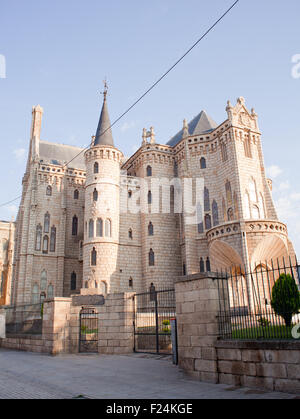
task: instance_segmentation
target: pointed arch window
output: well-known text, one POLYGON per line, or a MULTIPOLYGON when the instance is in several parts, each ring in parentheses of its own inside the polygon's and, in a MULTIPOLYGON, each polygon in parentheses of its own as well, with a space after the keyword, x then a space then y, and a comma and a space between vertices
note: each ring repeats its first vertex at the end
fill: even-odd
POLYGON ((257 202, 257 198, 256 183, 254 179, 252 178, 249 183, 249 190, 250 200, 253 202, 257 202))
POLYGON ((42 246, 42 226, 43 225, 39 224, 36 229, 36 242, 35 249, 36 251, 40 251, 42 246))
POLYGON ((133 280, 130 276, 129 283, 129 287, 132 288, 133 286, 133 280))
POLYGON ((96 236, 99 237, 103 237, 103 220, 100 218, 97 219, 96 230, 96 236))
POLYGON ((231 207, 233 203, 232 196, 232 192, 231 183, 228 181, 227 181, 225 186, 227 202, 228 206, 230 206, 231 207))
POLYGON ((72 291, 76 290, 77 286, 76 281, 77 283, 77 276, 75 272, 74 271, 71 275, 71 287, 70 287, 72 291))
POLYGON ((201 256, 200 261, 200 273, 204 273, 205 271, 205 264, 203 259, 201 256))
POLYGON ((98 192, 96 188, 95 188, 93 192, 93 201, 96 202, 98 201, 98 192))
POLYGON ((207 257, 206 264, 206 270, 207 272, 211 272, 211 268, 210 259, 211 258, 207 257))
POLYGON ((79 191, 76 189, 74 192, 74 200, 78 200, 79 198, 79 191))
POLYGON ((200 168, 202 169, 206 169, 207 167, 206 160, 203 156, 200 160, 200 168))
POLYGON ((244 195, 244 213, 245 219, 249 219, 251 218, 250 207, 250 201, 248 193, 246 192, 244 195))
POLYGON ((149 254, 149 266, 155 266, 155 255, 153 249, 150 249, 149 254))
POLYGON ((227 213, 228 217, 228 221, 231 222, 229 221, 234 221, 234 212, 232 208, 229 208, 227 213))
POLYGON ((147 177, 151 177, 152 175, 152 167, 151 166, 147 166, 146 172, 147 176, 147 177))
POLYGON ((245 156, 249 158, 252 158, 251 140, 250 136, 249 136, 244 139, 244 146, 245 156))
POLYGON ((94 164, 94 174, 98 174, 99 172, 99 164, 100 163, 96 162, 94 164))
POLYGON ((208 214, 206 214, 205 217, 205 226, 206 230, 208 230, 212 228, 211 216, 208 214))
POLYGON ((258 206, 257 205, 253 205, 252 208, 252 219, 256 220, 260 219, 260 211, 258 206))
POLYGON ((95 248, 94 247, 91 253, 91 266, 96 266, 97 264, 97 252, 95 248))
POLYGON ((107 237, 111 237, 112 235, 112 224, 110 219, 107 219, 105 222, 105 236, 107 237))
POLYGON ((39 302, 39 288, 37 284, 35 284, 33 285, 32 294, 32 303, 34 304, 38 304, 39 302))
POLYGON ((44 217, 44 231, 45 233, 49 233, 50 229, 50 214, 47 212, 44 217))
POLYGON ((199 234, 203 234, 204 232, 204 225, 203 221, 200 223, 198 223, 198 232, 199 234))
POLYGON ((261 216, 262 218, 266 218, 265 208, 264 201, 262 194, 260 194, 259 199, 259 203, 261 216))
POLYGON ((48 196, 52 196, 52 187, 49 185, 48 184, 46 191, 46 195, 48 196))
POLYGON ((47 273, 44 269, 41 274, 40 283, 40 289, 41 291, 45 291, 47 288, 47 273))
POLYGON ((43 253, 48 253, 49 243, 49 237, 45 235, 43 239, 43 253))
POLYGON ((154 234, 154 227, 152 222, 150 222, 148 226, 148 234, 149 236, 153 236, 154 234))
POLYGON ((52 299, 54 296, 54 288, 52 284, 51 283, 48 287, 47 292, 47 297, 48 299, 52 299))
POLYGON ((51 229, 50 244, 50 252, 55 252, 56 246, 56 228, 54 225, 51 229))
POLYGON ((219 224, 219 220, 218 205, 216 201, 214 200, 212 204, 213 223, 214 226, 218 226, 219 224))
POLYGON ((222 161, 225 162, 228 160, 227 145, 225 143, 221 143, 220 148, 221 146, 221 151, 222 161))
POLYGON ((210 196, 209 191, 205 186, 204 191, 204 211, 210 211, 210 196))
POLYGON ((78 217, 75 215, 74 214, 72 221, 72 236, 77 236, 78 234, 78 217))
POLYGON ((129 239, 133 239, 133 233, 132 229, 129 229, 128 234, 129 239))
POLYGON ((148 191, 148 204, 152 204, 152 192, 150 191, 148 191))
POLYGON ((94 221, 95 220, 91 219, 89 221, 89 238, 93 238, 94 236, 94 221))

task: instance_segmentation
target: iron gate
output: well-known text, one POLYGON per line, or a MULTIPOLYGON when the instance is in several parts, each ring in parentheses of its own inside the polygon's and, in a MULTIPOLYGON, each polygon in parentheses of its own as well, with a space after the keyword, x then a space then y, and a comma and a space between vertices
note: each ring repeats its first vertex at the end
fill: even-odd
POLYGON ((80 312, 80 328, 79 337, 80 335, 79 342, 79 352, 88 353, 86 352, 94 353, 98 353, 98 314, 96 310, 92 308, 83 308, 80 312))
POLYGON ((134 332, 134 348, 135 352, 140 352, 160 354, 172 354, 172 350, 171 329, 170 320, 175 317, 176 313, 175 294, 175 290, 173 289, 156 291, 153 286, 152 291, 145 293, 135 295, 135 309, 134 332))

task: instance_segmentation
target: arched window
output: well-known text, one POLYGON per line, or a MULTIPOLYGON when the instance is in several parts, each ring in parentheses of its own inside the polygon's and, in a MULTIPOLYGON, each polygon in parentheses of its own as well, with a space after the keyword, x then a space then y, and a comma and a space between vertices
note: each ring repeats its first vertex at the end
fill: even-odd
POLYGON ((149 236, 153 236, 154 234, 154 227, 151 221, 148 226, 148 234, 149 236))
POLYGON ((94 220, 90 219, 89 222, 89 238, 93 238, 94 236, 94 220))
POLYGON ((198 223, 198 232, 199 234, 203 234, 204 232, 204 225, 203 221, 200 223, 198 223))
POLYGON ((249 135, 248 137, 244 139, 244 146, 245 156, 249 158, 252 158, 251 141, 251 139, 249 135))
POLYGON ((47 287, 47 274, 45 270, 43 270, 41 274, 40 285, 40 290, 42 291, 46 291, 47 287))
POLYGON ((132 229, 129 229, 128 234, 129 239, 133 239, 133 233, 132 229))
POLYGON ((74 200, 78 200, 79 198, 79 191, 76 189, 74 192, 74 200))
POLYGON ((204 273, 205 271, 205 266, 203 258, 201 256, 200 261, 200 273, 204 273))
POLYGON ((128 192, 128 198, 130 199, 132 196, 132 192, 130 189, 128 192))
POLYGON ((147 166, 146 172, 147 176, 147 177, 151 177, 152 175, 152 167, 151 166, 147 166))
POLYGON ((48 196, 52 196, 52 188, 49 184, 46 189, 46 195, 48 196))
POLYGON ((233 205, 232 194, 231 183, 228 181, 227 181, 225 186, 227 202, 228 206, 232 207, 231 206, 233 205))
POLYGON ((99 166, 98 162, 95 162, 94 165, 94 174, 98 174, 99 172, 99 166))
POLYGON ((50 252, 55 252, 56 246, 56 228, 54 225, 51 229, 50 244, 50 252))
POLYGON ((47 293, 47 297, 48 299, 52 299, 54 296, 54 288, 52 284, 51 283, 48 287, 47 293))
POLYGON ((239 219, 239 215, 238 200, 236 192, 234 192, 233 200, 234 202, 234 214, 235 220, 238 220, 239 219))
POLYGON ((221 151, 222 161, 224 162, 228 160, 228 157, 227 148, 226 144, 222 143, 220 145, 221 151))
POLYGON ((77 286, 76 282, 77 280, 77 276, 75 272, 74 271, 71 275, 71 287, 70 287, 72 291, 76 290, 77 286))
POLYGON ((91 253, 91 266, 96 266, 97 264, 97 252, 95 248, 94 247, 91 253))
POLYGON ((78 234, 78 219, 76 215, 75 214, 72 220, 72 236, 77 236, 78 234))
POLYGON ((149 266, 155 266, 155 255, 152 248, 151 250, 150 248, 149 257, 149 266))
POLYGON ((174 214, 175 204, 175 190, 174 185, 171 185, 170 188, 170 208, 171 214, 174 214))
POLYGON ((246 192, 244 195, 244 201, 243 199, 244 203, 243 201, 244 207, 244 215, 245 219, 249 219, 251 218, 250 207, 250 201, 248 193, 246 192))
POLYGON ((43 241, 43 253, 48 253, 49 242, 49 238, 48 236, 44 236, 43 241))
POLYGON ((32 303, 34 304, 38 304, 39 302, 39 288, 37 284, 35 284, 33 285, 32 294, 32 303))
POLYGON ((96 228, 96 236, 99 237, 103 237, 103 220, 100 218, 97 219, 96 228))
POLYGON ((218 206, 217 202, 214 200, 212 204, 213 223, 214 226, 218 226, 219 225, 219 221, 218 206))
POLYGON ((36 251, 40 251, 42 246, 42 228, 41 224, 39 224, 36 229, 36 242, 35 249, 36 251))
POLYGON ((49 233, 50 227, 50 214, 47 212, 44 217, 44 231, 45 233, 49 233))
POLYGON ((132 288, 133 286, 133 280, 130 276, 129 283, 129 287, 132 288))
POLYGON ((260 211, 262 218, 266 218, 265 208, 264 201, 262 194, 260 194, 259 197, 259 201, 260 211))
POLYGON ((148 191, 148 204, 152 204, 152 192, 150 191, 148 191))
POLYGON ((186 276, 186 264, 184 263, 182 268, 183 276, 186 276))
POLYGON ((204 211, 210 211, 210 198, 209 191, 205 186, 204 191, 204 211))
POLYGON ((254 179, 252 178, 249 183, 249 190, 250 200, 253 202, 257 202, 257 197, 256 184, 254 179))
POLYGON ((252 219, 256 220, 260 219, 260 214, 259 207, 257 205, 253 205, 252 208, 252 219))
POLYGON ((203 156, 200 160, 200 167, 201 169, 205 169, 207 168, 206 161, 206 160, 203 156))
POLYGON ((227 214, 229 223, 230 221, 234 221, 234 212, 232 208, 229 208, 227 214))
POLYGON ((93 200, 94 202, 98 201, 98 192, 96 188, 95 187, 93 194, 93 200))
POLYGON ((223 197, 222 202, 222 210, 223 216, 223 220, 225 223, 227 219, 226 216, 226 207, 225 200, 223 197))
POLYGON ((207 272, 211 272, 211 268, 210 261, 209 257, 207 257, 206 264, 206 270, 207 272))
POLYGON ((111 237, 112 235, 111 220, 109 219, 108 218, 105 222, 105 236, 107 237, 111 237))
POLYGON ((209 214, 206 214, 205 217, 205 226, 206 230, 208 230, 212 228, 211 217, 209 214))

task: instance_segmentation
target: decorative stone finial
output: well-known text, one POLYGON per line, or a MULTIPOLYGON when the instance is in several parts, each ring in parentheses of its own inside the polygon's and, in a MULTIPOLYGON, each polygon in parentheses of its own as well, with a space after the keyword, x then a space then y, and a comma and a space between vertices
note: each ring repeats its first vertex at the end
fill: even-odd
POLYGON ((185 138, 189 136, 188 123, 186 119, 184 119, 183 124, 183 134, 182 138, 185 138))
POLYGON ((243 105, 245 104, 245 98, 243 97, 239 97, 237 100, 238 104, 243 105))
POLYGON ((150 142, 151 144, 155 144, 156 140, 155 142, 155 134, 154 129, 152 126, 150 129, 150 142))

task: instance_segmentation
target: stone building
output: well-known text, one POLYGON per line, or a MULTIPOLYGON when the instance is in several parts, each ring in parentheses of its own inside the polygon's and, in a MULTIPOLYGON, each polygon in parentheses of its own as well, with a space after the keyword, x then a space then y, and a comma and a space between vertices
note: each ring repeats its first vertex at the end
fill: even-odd
POLYGON ((11 301, 12 275, 13 260, 14 244, 14 238, 15 226, 14 222, 0 221, 0 305, 9 305, 11 301))
POLYGON ((287 227, 278 220, 272 197, 272 182, 266 178, 258 119, 254 110, 248 111, 243 98, 239 98, 235 107, 228 101, 226 121, 218 125, 203 111, 189 123, 185 120, 182 129, 166 144, 157 143, 153 127, 148 131, 144 129, 141 147, 129 158, 124 158, 122 152, 115 147, 107 107, 107 91, 105 91, 99 125, 90 147, 86 149, 48 142, 40 139, 43 109, 39 106, 33 108, 30 143, 27 166, 23 181, 23 193, 17 219, 12 294, 13 304, 37 302, 45 298, 69 296, 81 292, 98 294, 147 291, 152 283, 158 288, 172 287, 177 277, 195 273, 242 266, 255 269, 260 262, 295 254, 288 236, 287 227), (175 210, 177 189, 173 186, 186 179, 204 179, 203 201, 201 205, 201 217, 195 217, 195 223, 187 222, 188 214, 175 210), (154 179, 169 181, 170 211, 162 212, 162 202, 157 203, 152 189, 154 179), (143 207, 143 211, 127 210, 134 203, 143 207), (159 211, 152 210, 158 204, 159 211))

